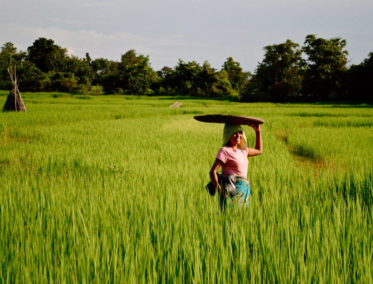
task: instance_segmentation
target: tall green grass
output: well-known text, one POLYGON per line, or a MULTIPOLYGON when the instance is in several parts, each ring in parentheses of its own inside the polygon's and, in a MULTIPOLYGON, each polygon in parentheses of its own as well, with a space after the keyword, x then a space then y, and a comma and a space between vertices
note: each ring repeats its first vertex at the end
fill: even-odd
MULTIPOLYGON (((24 98, 28 113, 0 113, 0 282, 200 282, 345 282, 373 283, 372 215, 373 171, 373 111, 371 107, 292 104, 243 104, 221 101, 185 100, 179 109, 168 108, 174 101, 170 98, 149 98, 116 96, 94 97, 84 100, 67 94, 25 93, 24 98), (208 172, 221 145, 223 125, 205 124, 193 120, 193 114, 228 113, 261 117, 266 121, 263 126, 264 154, 250 159, 248 176, 252 189, 249 208, 233 207, 224 214, 220 214, 217 198, 211 198, 203 188, 208 181, 208 172)), ((249 145, 255 145, 255 133, 246 126, 249 145)), ((0 105, 5 101, 5 92, 0 98, 0 105)))

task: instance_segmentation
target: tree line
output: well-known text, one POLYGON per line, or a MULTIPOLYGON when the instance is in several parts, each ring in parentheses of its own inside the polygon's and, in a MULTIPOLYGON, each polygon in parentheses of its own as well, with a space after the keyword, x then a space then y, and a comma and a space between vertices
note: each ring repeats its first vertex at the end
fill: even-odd
POLYGON ((165 67, 157 71, 152 68, 148 56, 138 54, 132 49, 125 52, 119 62, 102 58, 92 59, 88 53, 82 58, 68 55, 66 49, 56 45, 52 39, 38 38, 26 51, 18 51, 12 42, 7 42, 1 47, 0 58, 0 89, 11 89, 11 84, 7 70, 10 63, 16 66, 19 79, 19 86, 22 91, 57 91, 74 93, 97 94, 160 95, 223 98, 245 101, 272 101, 276 102, 299 101, 342 101, 373 102, 371 83, 373 76, 373 51, 358 65, 347 66, 346 40, 338 38, 324 39, 311 34, 306 36, 303 46, 290 40, 285 42, 264 47, 264 57, 253 73, 244 71, 239 63, 231 57, 227 58, 220 70, 214 69, 206 60, 202 65, 194 61, 186 62, 180 59, 175 67, 165 67))

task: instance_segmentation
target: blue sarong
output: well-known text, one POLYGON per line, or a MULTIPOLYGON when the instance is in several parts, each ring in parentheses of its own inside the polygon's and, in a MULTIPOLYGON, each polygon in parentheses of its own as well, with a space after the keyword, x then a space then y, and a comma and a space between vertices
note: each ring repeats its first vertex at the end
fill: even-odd
POLYGON ((247 207, 249 206, 250 188, 249 182, 245 178, 238 176, 227 176, 222 179, 221 185, 223 193, 220 197, 220 207, 222 211, 226 208, 227 198, 231 199, 232 203, 238 203, 239 205, 243 205, 247 207))

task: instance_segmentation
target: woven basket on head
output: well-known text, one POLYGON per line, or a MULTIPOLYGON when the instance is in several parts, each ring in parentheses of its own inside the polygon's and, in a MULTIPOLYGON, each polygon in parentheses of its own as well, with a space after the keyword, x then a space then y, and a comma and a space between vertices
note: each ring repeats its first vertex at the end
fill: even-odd
POLYGON ((264 122, 265 121, 259 118, 258 118, 234 115, 226 115, 214 114, 212 115, 206 115, 194 116, 195 119, 202 122, 215 123, 224 123, 236 125, 241 125, 239 124, 248 125, 254 125, 263 124, 264 122))

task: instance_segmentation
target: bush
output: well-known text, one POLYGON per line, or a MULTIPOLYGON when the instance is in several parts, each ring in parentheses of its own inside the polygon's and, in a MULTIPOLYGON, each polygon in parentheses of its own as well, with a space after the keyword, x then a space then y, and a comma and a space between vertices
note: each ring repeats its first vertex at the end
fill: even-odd
POLYGON ((0 81, 0 89, 3 90, 9 90, 13 88, 11 87, 13 87, 11 82, 9 81, 0 81))
POLYGON ((100 96, 104 94, 103 89, 103 87, 98 85, 96 86, 91 86, 88 92, 89 95, 96 96, 100 96))
POLYGON ((89 86, 83 84, 79 84, 81 85, 78 85, 78 87, 75 92, 76 94, 80 94, 84 95, 88 94, 89 90, 89 86))
POLYGON ((55 86, 56 86, 56 90, 63 92, 67 92, 71 93, 76 92, 79 88, 75 78, 66 78, 56 81, 55 86))

